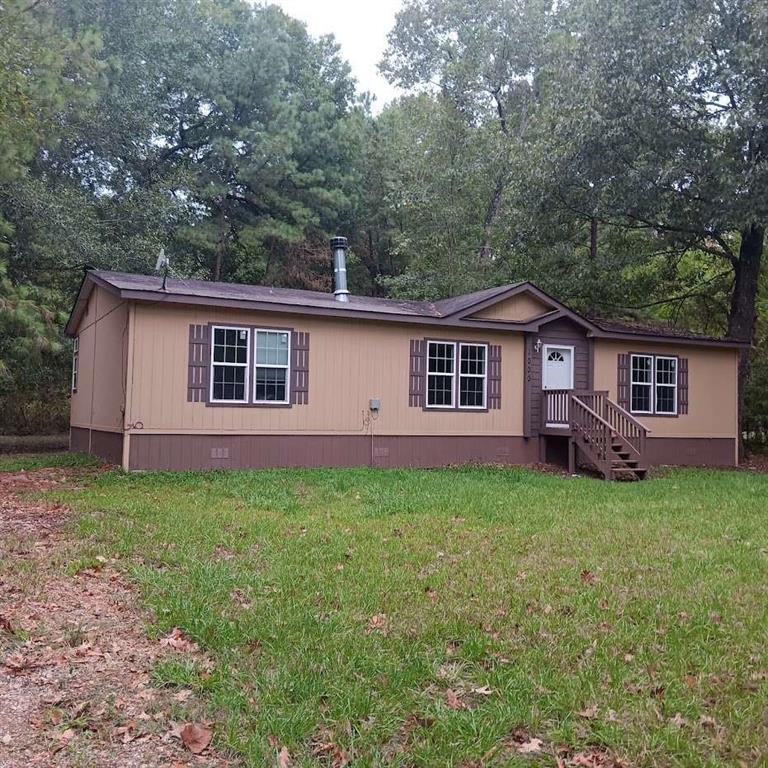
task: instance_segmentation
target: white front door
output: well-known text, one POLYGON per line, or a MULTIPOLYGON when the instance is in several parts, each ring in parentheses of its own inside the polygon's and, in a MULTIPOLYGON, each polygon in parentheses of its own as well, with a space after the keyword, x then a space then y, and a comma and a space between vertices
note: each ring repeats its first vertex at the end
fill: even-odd
POLYGON ((550 345, 543 345, 543 390, 562 389, 573 389, 573 364, 574 350, 572 346, 550 345))

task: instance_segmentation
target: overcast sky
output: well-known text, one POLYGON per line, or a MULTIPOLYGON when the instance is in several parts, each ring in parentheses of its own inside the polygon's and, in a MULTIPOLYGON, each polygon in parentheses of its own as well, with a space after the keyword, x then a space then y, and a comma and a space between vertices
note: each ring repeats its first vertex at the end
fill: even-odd
POLYGON ((378 72, 377 67, 386 47, 386 36, 394 24, 395 15, 401 4, 401 0, 271 0, 289 15, 305 22, 310 33, 314 36, 332 33, 340 45, 342 56, 349 62, 360 91, 369 91, 375 95, 374 111, 378 112, 384 104, 399 93, 378 72))

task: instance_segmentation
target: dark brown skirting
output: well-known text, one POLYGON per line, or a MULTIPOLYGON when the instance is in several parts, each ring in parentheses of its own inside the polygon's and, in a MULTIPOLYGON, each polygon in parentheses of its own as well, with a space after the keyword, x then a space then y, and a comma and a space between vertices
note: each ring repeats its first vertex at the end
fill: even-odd
POLYGON ((735 438, 653 438, 649 437, 646 442, 647 461, 651 465, 707 466, 716 467, 736 466, 735 444, 735 438))
POLYGON ((434 467, 472 462, 514 464, 532 463, 537 460, 537 443, 521 437, 430 436, 380 436, 346 435, 145 435, 133 433, 130 439, 129 467, 133 470, 166 470, 229 469, 287 467, 349 467, 364 466, 391 467, 434 467))
POLYGON ((90 453, 103 459, 110 464, 122 465, 123 441, 123 433, 95 430, 89 430, 88 428, 70 427, 70 451, 85 453, 90 453))

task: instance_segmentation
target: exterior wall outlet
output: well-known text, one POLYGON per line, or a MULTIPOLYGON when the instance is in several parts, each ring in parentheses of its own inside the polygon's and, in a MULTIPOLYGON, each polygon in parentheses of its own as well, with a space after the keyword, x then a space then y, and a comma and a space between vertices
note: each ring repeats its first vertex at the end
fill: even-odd
POLYGON ((377 398, 372 398, 369 402, 369 409, 374 412, 380 411, 381 407, 381 400, 377 398))

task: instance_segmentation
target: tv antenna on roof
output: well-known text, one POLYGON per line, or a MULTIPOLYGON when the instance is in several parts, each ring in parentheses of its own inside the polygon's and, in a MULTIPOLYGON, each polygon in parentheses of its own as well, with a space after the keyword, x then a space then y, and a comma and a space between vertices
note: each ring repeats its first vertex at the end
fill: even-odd
POLYGON ((165 253, 164 248, 161 248, 158 255, 155 270, 157 272, 163 271, 163 279, 161 288, 162 292, 167 290, 167 280, 170 263, 169 257, 165 253))

